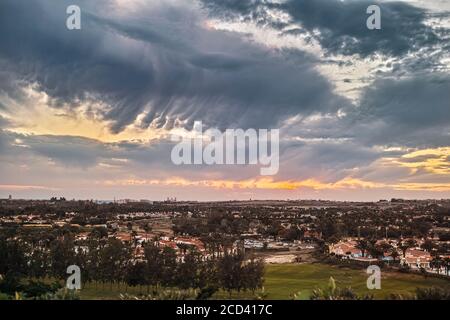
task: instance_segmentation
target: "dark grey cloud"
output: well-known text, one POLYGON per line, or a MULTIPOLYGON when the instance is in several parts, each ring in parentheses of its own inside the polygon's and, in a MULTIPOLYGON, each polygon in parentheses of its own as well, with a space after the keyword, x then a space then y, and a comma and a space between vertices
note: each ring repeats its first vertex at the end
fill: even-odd
POLYGON ((411 51, 416 51, 424 47, 435 45, 440 41, 438 34, 430 27, 424 24, 428 14, 425 10, 400 1, 384 2, 368 0, 290 0, 279 3, 268 1, 202 0, 205 6, 213 15, 225 17, 242 18, 255 21, 261 24, 270 24, 274 17, 267 14, 267 10, 274 9, 280 10, 288 14, 293 20, 289 23, 272 24, 283 32, 293 34, 297 33, 306 34, 312 39, 316 39, 328 53, 350 55, 357 54, 363 57, 378 53, 394 56, 403 55, 411 51), (368 17, 367 7, 374 4, 379 5, 382 13, 382 29, 373 31, 366 28, 366 21, 368 17), (295 24, 299 24, 301 28, 291 28, 295 24), (288 25, 290 29, 285 29, 288 25))
POLYGON ((0 157, 2 161, 9 162, 26 161, 38 157, 38 158, 49 159, 60 165, 65 167, 88 168, 97 165, 100 160, 104 158, 111 158, 113 154, 112 149, 108 144, 104 144, 98 141, 86 138, 69 136, 35 135, 27 135, 4 130, 0 130, 0 157))
POLYGON ((96 141, 83 138, 58 136, 35 136, 33 137, 27 137, 23 140, 29 147, 31 151, 37 154, 51 159, 56 162, 65 166, 70 166, 87 168, 96 165, 102 155, 104 156, 107 151, 104 145, 96 141))
MULTIPOLYGON (((27 135, 6 131, 0 131, 0 161, 4 164, 8 164, 17 170, 17 164, 25 164, 39 171, 61 172, 61 170, 66 170, 72 174, 76 172, 91 172, 101 179, 105 179, 106 170, 110 179, 126 179, 133 176, 139 177, 139 179, 166 179, 170 177, 181 177, 194 180, 215 178, 220 179, 240 179, 251 178, 259 174, 259 167, 240 165, 216 166, 196 165, 178 166, 173 164, 171 160, 171 151, 176 143, 162 138, 156 142, 143 143, 138 141, 126 141, 114 143, 105 143, 92 139, 81 137, 45 135, 27 135), (98 169, 104 167, 104 171, 98 169)), ((0 171, 4 170, 3 166, 0 171)))
POLYGON ((422 155, 424 156, 419 156, 408 158, 403 158, 401 161, 404 163, 408 163, 423 162, 428 160, 429 159, 438 159, 441 157, 438 155, 422 155))
POLYGON ((352 169, 366 166, 385 155, 382 151, 376 149, 369 146, 365 146, 356 141, 349 140, 341 143, 327 141, 321 142, 291 142, 283 147, 284 151, 281 157, 280 171, 279 175, 281 179, 307 179, 313 177, 318 178, 322 181, 327 182, 333 182, 344 178, 352 174, 352 169))
POLYGON ((416 147, 443 146, 448 145, 450 128, 450 74, 421 74, 403 79, 378 79, 364 92, 358 112, 352 115, 350 123, 354 126, 354 131, 364 143, 383 145, 400 145, 416 147))
MULTIPOLYGON (((36 83, 40 89, 50 95, 53 99, 52 104, 58 105, 69 102, 85 100, 87 95, 93 94, 99 97, 102 101, 119 107, 127 106, 132 110, 136 110, 144 101, 143 93, 152 78, 151 73, 140 68, 138 64, 121 60, 113 54, 109 56, 105 54, 98 56, 98 46, 102 41, 101 34, 94 32, 69 32, 65 27, 65 8, 73 1, 31 1, 2 1, 0 13, 0 25, 2 30, 10 30, 0 35, 0 55, 3 59, 2 67, 9 71, 9 81, 14 73, 17 81, 28 83, 36 83)), ((87 18, 83 23, 84 28, 89 29, 92 25, 87 18)), ((132 120, 126 113, 121 113, 126 122, 132 120)), ((8 94, 13 91, 8 89, 8 94)))
POLYGON ((170 162, 170 153, 174 144, 169 141, 162 140, 155 144, 147 143, 126 141, 114 143, 104 143, 98 140, 81 137, 67 136, 43 135, 26 135, 9 132, 5 132, 0 136, 0 140, 8 147, 8 153, 14 157, 32 157, 36 156, 52 160, 60 166, 67 167, 87 169, 95 167, 102 163, 122 164, 129 167, 131 171, 140 168, 150 169, 156 167, 163 170, 173 169, 177 167, 170 162), (15 145, 16 139, 20 140, 22 146, 15 145), (121 162, 113 159, 123 159, 128 162, 121 162))
POLYGON ((8 141, 6 140, 6 136, 4 135, 3 130, 0 129, 0 154, 4 153, 7 150, 5 150, 7 146, 8 141))
MULTIPOLYGON (((289 135, 310 139, 322 139, 326 144, 326 139, 348 138, 359 146, 356 150, 378 145, 422 147, 447 145, 450 132, 448 66, 443 57, 448 57, 449 29, 437 23, 432 26, 424 24, 430 18, 442 21, 450 17, 450 12, 433 13, 405 2, 395 1, 329 0, 247 1, 229 1, 203 0, 204 7, 213 15, 225 19, 249 20, 261 25, 265 25, 276 19, 267 12, 276 9, 288 14, 292 21, 272 26, 279 29, 281 34, 289 33, 294 34, 298 33, 318 41, 326 52, 331 54, 358 55, 365 57, 375 54, 383 54, 389 56, 388 62, 373 74, 374 83, 362 90, 362 97, 356 109, 352 106, 342 109, 349 115, 340 119, 323 120, 309 125, 301 122, 298 127, 289 129, 289 135), (373 4, 380 5, 382 13, 382 30, 368 30, 366 26, 366 8, 373 4)), ((352 81, 347 78, 344 82, 352 81)))
POLYGON ((239 0, 226 0, 222 1, 212 0, 200 0, 203 4, 204 8, 208 9, 212 13, 217 16, 224 16, 242 15, 244 16, 251 15, 265 8, 265 6, 270 4, 270 1, 258 0, 249 0, 245 1, 239 0))
MULTIPOLYGON (((10 122, 5 118, 0 115, 0 130, 10 124, 10 122)), ((0 104, 0 108, 1 110, 1 106, 0 104)))
POLYGON ((276 126, 279 121, 298 114, 306 114, 319 110, 332 111, 350 102, 334 94, 332 85, 314 69, 313 59, 300 52, 294 55, 291 51, 274 51, 249 42, 232 33, 211 30, 201 27, 204 19, 195 11, 189 11, 185 8, 157 6, 144 7, 133 17, 105 16, 99 8, 85 1, 61 1, 39 0, 30 2, 22 0, 5 0, 0 3, 0 30, 11 30, 0 34, 0 50, 1 66, 23 83, 37 83, 38 88, 50 96, 55 107, 68 103, 76 107, 77 103, 91 100, 104 102, 108 107, 101 113, 105 119, 112 121, 112 131, 119 132, 145 110, 147 114, 142 124, 171 127, 175 120, 188 121, 188 126, 197 120, 203 120, 205 124, 222 128, 233 126, 248 127, 265 127, 276 126), (79 3, 84 11, 81 31, 69 31, 65 29, 66 5, 79 3))

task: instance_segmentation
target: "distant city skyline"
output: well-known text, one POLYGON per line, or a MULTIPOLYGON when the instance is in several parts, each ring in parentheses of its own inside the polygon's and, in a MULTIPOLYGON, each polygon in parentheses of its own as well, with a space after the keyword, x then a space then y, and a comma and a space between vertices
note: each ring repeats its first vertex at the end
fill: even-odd
POLYGON ((195 199, 195 198, 160 197, 154 198, 129 198, 125 197, 111 198, 85 198, 67 197, 63 195, 44 197, 16 197, 9 195, 4 197, 0 195, 0 200, 25 200, 48 201, 53 198, 60 199, 64 199, 68 201, 91 201, 116 203, 125 202, 202 202, 242 202, 253 201, 257 202, 266 201, 293 201, 291 202, 301 201, 346 202, 370 202, 391 201, 392 199, 410 201, 431 201, 450 200, 450 198, 429 198, 425 197, 419 198, 393 197, 379 198, 364 198, 358 197, 346 199, 343 199, 339 197, 333 198, 300 198, 302 197, 294 198, 247 198, 243 197, 239 198, 229 198, 225 197, 213 199, 208 197, 195 199))

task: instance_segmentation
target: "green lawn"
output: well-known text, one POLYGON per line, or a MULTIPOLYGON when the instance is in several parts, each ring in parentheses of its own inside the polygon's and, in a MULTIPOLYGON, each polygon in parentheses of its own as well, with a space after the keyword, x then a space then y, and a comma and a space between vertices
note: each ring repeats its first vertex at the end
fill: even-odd
MULTIPOLYGON (((291 299, 293 293, 301 292, 300 298, 307 299, 313 289, 320 287, 326 288, 330 277, 334 278, 338 287, 352 287, 357 293, 362 294, 366 293, 373 294, 375 298, 382 299, 393 293, 404 294, 413 293, 417 287, 429 287, 434 286, 450 288, 450 280, 439 279, 430 277, 426 278, 420 275, 389 272, 382 272, 381 290, 368 290, 366 286, 367 276, 364 270, 357 270, 322 264, 285 264, 281 265, 267 265, 266 269, 264 289, 268 299, 291 299)), ((119 299, 119 294, 125 291, 124 287, 119 288, 115 285, 111 288, 108 284, 104 286, 100 285, 88 284, 81 292, 81 299, 119 299)), ((145 293, 147 288, 128 288, 128 293, 138 295, 140 292, 145 293)), ((232 298, 249 298, 253 296, 250 293, 238 295, 233 293, 232 298)), ((222 292, 215 296, 215 298, 229 298, 228 293, 222 292)))
POLYGON ((108 284, 103 285, 101 284, 97 284, 89 283, 91 284, 86 284, 84 288, 82 288, 80 296, 82 300, 116 300, 120 299, 120 294, 127 294, 136 296, 141 294, 145 294, 147 289, 144 287, 138 288, 140 287, 127 287, 125 291, 125 285, 120 286, 120 288, 115 285, 111 286, 108 284))
POLYGON ((426 287, 437 286, 450 288, 450 281, 418 275, 388 272, 382 272, 381 290, 368 290, 366 284, 368 276, 363 269, 362 271, 322 264, 288 264, 286 265, 268 265, 266 270, 265 283, 265 290, 268 295, 267 299, 289 299, 293 293, 300 291, 300 298, 308 298, 312 290, 319 287, 326 288, 330 277, 334 278, 338 287, 352 287, 358 294, 373 294, 375 298, 382 299, 393 293, 404 294, 413 293, 417 287, 426 287))

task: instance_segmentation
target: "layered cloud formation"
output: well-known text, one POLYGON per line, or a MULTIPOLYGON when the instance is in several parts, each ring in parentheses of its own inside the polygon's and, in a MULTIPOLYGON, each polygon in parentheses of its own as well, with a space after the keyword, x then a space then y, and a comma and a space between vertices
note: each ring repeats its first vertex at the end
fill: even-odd
POLYGON ((292 198, 375 199, 400 196, 425 198, 450 196, 449 138, 450 134, 450 6, 443 1, 269 0, 133 1, 111 0, 92 1, 2 0, 0 6, 0 38, 0 196, 11 194, 26 197, 45 197, 55 194, 73 197, 110 199, 120 197, 161 199, 168 195, 187 199, 292 198), (250 166, 175 166, 170 161, 171 142, 169 136, 171 129, 191 129, 195 120, 211 128, 281 128, 280 173, 272 178, 260 177, 258 168, 250 166), (70 31, 66 28, 66 7, 73 4, 80 6, 82 13, 82 30, 70 31), (375 3, 382 9, 382 30, 368 30, 366 8, 375 3))

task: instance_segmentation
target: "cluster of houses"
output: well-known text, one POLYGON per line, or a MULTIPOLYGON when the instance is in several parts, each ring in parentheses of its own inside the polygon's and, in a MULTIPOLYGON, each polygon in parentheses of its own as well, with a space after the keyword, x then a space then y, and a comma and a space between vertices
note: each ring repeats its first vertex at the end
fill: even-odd
MULTIPOLYGON (((406 266, 414 270, 426 270, 424 271, 435 273, 432 265, 431 265, 433 258, 429 252, 419 247, 415 247, 407 248, 404 252, 399 248, 400 244, 397 240, 378 240, 376 245, 380 245, 384 243, 388 243, 392 246, 392 250, 389 252, 384 252, 382 256, 372 257, 368 251, 363 252, 359 247, 357 239, 343 239, 337 243, 329 245, 329 253, 341 258, 342 259, 346 259, 363 262, 367 262, 369 263, 382 261, 387 262, 393 262, 397 255, 400 265, 406 266), (393 255, 394 250, 397 254, 393 255)), ((444 274, 444 270, 440 270, 444 274)))
POLYGON ((312 249, 316 248, 315 243, 306 242, 298 240, 290 241, 284 241, 276 240, 272 237, 268 237, 262 240, 248 239, 243 239, 243 247, 246 249, 250 249, 257 250, 266 249, 274 251, 294 251, 300 249, 312 249))
MULTIPOLYGON (((154 243, 161 248, 168 247, 174 250, 179 259, 183 260, 188 248, 194 248, 200 253, 204 255, 205 253, 205 247, 202 241, 196 238, 191 238, 177 237, 171 238, 167 237, 163 237, 154 243)), ((141 243, 135 248, 135 257, 139 259, 144 257, 144 251, 143 242, 139 242, 141 243)))
MULTIPOLYGON (((206 250, 204 244, 200 239, 193 237, 170 237, 164 236, 157 239, 145 233, 139 233, 135 234, 128 232, 117 232, 109 235, 108 237, 117 239, 123 242, 133 243, 135 249, 134 253, 136 258, 142 258, 144 254, 144 243, 151 241, 161 248, 168 247, 173 249, 178 256, 182 256, 186 253, 187 249, 195 248, 200 253, 204 254, 206 250)), ((75 239, 78 244, 88 239, 90 232, 84 232, 76 235, 75 239)), ((76 246, 77 250, 88 250, 87 246, 81 245, 76 246)))
POLYGON ((406 265, 413 269, 421 269, 430 270, 431 268, 430 264, 433 259, 429 252, 419 249, 415 248, 411 248, 407 250, 406 251, 405 256, 401 258, 401 264, 406 265))
POLYGON ((195 248, 198 252, 203 253, 205 252, 205 248, 204 244, 200 239, 193 237, 176 237, 172 238, 164 237, 163 238, 156 242, 161 247, 170 247, 174 249, 176 251, 182 251, 183 248, 195 248))
POLYGON ((379 260, 373 257, 367 253, 363 254, 362 250, 357 248, 358 244, 356 240, 346 239, 348 240, 342 240, 335 244, 329 244, 329 253, 333 254, 343 259, 347 259, 366 262, 375 262, 379 260))

